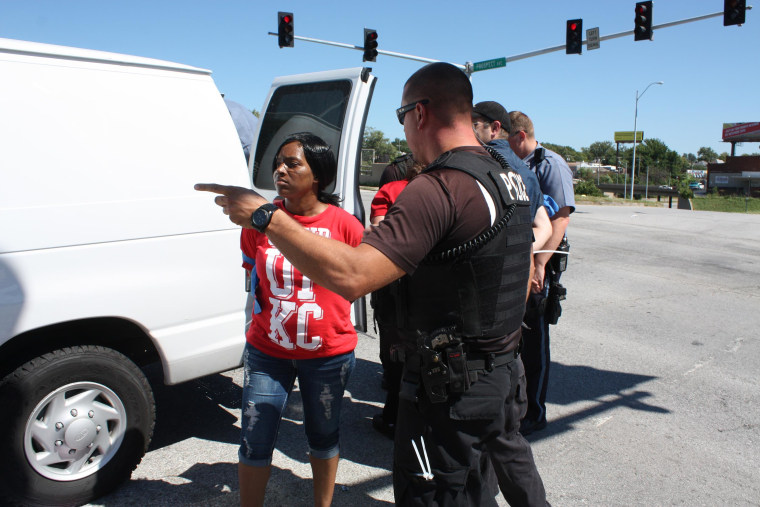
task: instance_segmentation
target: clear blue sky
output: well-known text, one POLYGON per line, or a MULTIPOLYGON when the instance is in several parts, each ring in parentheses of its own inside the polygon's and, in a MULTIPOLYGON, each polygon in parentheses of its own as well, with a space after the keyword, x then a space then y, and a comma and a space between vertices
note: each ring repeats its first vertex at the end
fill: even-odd
MULTIPOLYGON (((518 0, 471 3, 458 0, 312 1, 110 0, 0 0, 0 37, 71 46, 144 56, 211 69, 219 90, 250 109, 261 109, 274 76, 362 66, 362 52, 296 40, 294 48, 278 49, 276 38, 266 33, 276 31, 277 10, 294 11, 296 35, 361 45, 364 26, 378 30, 378 48, 463 64, 524 53, 564 44, 566 19, 583 18, 584 29, 598 27, 602 36, 632 30, 635 0, 518 0)), ((613 140, 614 131, 633 130, 635 95, 653 81, 665 81, 663 86, 653 85, 639 101, 638 127, 649 137, 659 138, 678 153, 695 152, 705 145, 719 153, 730 150, 730 145, 721 141, 722 123, 760 121, 760 67, 757 54, 760 43, 760 5, 747 13, 744 27, 723 27, 719 17, 655 31, 654 41, 634 42, 633 36, 603 41, 600 49, 569 56, 562 51, 513 62, 505 68, 473 73, 475 100, 498 100, 510 110, 521 109, 534 119, 537 139, 580 149, 596 141, 613 140)), ((404 82, 422 63, 381 55, 371 64, 378 81, 367 124, 384 132, 388 138, 404 137, 392 111, 398 106, 404 82)), ((653 14, 654 25, 721 11, 724 3, 719 0, 656 0, 653 14)), ((743 143, 736 154, 760 152, 760 143, 743 143)))

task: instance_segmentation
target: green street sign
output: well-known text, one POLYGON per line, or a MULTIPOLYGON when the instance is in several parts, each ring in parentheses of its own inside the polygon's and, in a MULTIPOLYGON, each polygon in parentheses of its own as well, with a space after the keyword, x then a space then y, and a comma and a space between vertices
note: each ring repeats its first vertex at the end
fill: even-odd
POLYGON ((500 58, 478 62, 473 63, 473 72, 488 70, 502 67, 506 67, 506 57, 500 58))

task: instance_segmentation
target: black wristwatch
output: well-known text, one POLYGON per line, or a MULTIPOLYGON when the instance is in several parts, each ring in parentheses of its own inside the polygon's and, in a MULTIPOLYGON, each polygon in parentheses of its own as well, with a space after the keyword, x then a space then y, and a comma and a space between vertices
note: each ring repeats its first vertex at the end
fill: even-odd
POLYGON ((263 233, 269 225, 274 212, 279 209, 274 203, 266 203, 253 212, 251 216, 251 225, 257 232, 263 233))

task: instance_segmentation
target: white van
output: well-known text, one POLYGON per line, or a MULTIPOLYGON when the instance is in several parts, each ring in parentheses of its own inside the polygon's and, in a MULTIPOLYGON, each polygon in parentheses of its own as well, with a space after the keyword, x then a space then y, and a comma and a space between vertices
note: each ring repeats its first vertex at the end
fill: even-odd
MULTIPOLYGON (((340 163, 334 191, 343 195, 345 207, 363 221, 363 208, 358 190, 360 150, 366 111, 376 79, 364 68, 277 79, 268 98, 248 169, 232 119, 208 70, 156 60, 0 38, 0 378, 0 498, 18 504, 82 504, 108 492, 131 474, 150 443, 155 415, 153 395, 143 369, 158 364, 165 383, 173 384, 239 366, 244 344, 244 276, 239 248, 239 229, 220 212, 208 195, 194 191, 194 183, 211 181, 250 186, 273 198, 271 162, 280 140, 292 132, 310 130, 331 143, 340 163)), ((353 306, 357 328, 365 328, 364 298, 353 306)))

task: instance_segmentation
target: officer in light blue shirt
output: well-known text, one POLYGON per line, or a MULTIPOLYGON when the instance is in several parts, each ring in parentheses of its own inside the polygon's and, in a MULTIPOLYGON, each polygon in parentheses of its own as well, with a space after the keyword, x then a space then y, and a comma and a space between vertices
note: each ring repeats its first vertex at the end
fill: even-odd
POLYGON ((552 235, 542 249, 550 252, 535 254, 535 273, 532 281, 531 294, 526 313, 523 332, 523 350, 522 355, 526 373, 528 402, 528 409, 520 430, 523 436, 545 428, 547 424, 545 403, 549 374, 550 355, 549 348, 549 324, 555 324, 560 313, 559 300, 564 299, 565 289, 558 281, 564 266, 559 260, 566 262, 566 258, 561 254, 551 254, 562 245, 566 245, 565 232, 570 220, 570 215, 575 209, 575 204, 571 170, 565 160, 558 154, 541 146, 536 140, 532 120, 522 112, 512 111, 510 115, 511 128, 508 141, 515 154, 522 159, 537 176, 542 192, 552 198, 558 208, 551 218, 552 235))

